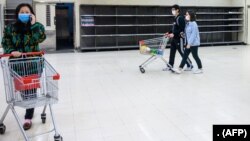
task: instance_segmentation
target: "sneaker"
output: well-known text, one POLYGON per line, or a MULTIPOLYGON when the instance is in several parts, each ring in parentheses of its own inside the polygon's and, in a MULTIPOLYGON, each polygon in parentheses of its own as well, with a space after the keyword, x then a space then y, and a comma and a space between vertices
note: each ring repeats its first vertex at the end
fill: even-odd
POLYGON ((164 71, 168 71, 172 70, 173 67, 169 64, 165 64, 168 66, 162 70, 164 71))
POLYGON ((32 124, 32 123, 31 119, 25 119, 23 126, 24 131, 25 130, 29 130, 31 128, 32 124))
POLYGON ((174 68, 172 70, 174 73, 181 74, 183 69, 179 68, 178 69, 174 68))
POLYGON ((194 66, 189 66, 191 67, 187 67, 183 70, 186 71, 192 71, 193 67, 194 66))
POLYGON ((203 73, 203 70, 202 69, 198 69, 193 72, 195 74, 199 74, 203 73))
POLYGON ((162 70, 164 71, 170 71, 172 69, 168 67, 167 67, 162 70))

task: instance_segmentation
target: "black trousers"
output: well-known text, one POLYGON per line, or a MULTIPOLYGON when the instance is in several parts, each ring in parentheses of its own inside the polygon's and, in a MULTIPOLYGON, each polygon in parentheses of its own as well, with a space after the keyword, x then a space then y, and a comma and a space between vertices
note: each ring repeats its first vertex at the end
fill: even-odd
MULTIPOLYGON (((27 90, 21 91, 21 95, 23 100, 29 100, 33 99, 37 97, 36 92, 38 91, 35 89, 30 89, 32 90, 27 90)), ((29 108, 31 109, 26 109, 25 117, 23 118, 28 119, 32 119, 34 114, 34 108, 29 108)))
MULTIPOLYGON (((174 66, 174 64, 176 52, 178 49, 179 54, 183 57, 184 57, 184 49, 183 45, 181 46, 180 40, 184 40, 182 39, 177 39, 173 38, 171 42, 170 52, 169 63, 173 68, 174 66)), ((190 59, 188 58, 187 57, 185 64, 187 64, 187 67, 191 67, 192 65, 192 63, 190 59)))
POLYGON ((34 108, 30 108, 32 109, 26 109, 25 118, 26 119, 32 119, 34 114, 34 108))
POLYGON ((187 60, 190 53, 192 53, 192 55, 195 60, 197 64, 199 69, 202 69, 202 64, 200 59, 198 55, 198 46, 193 46, 188 49, 185 49, 184 56, 181 63, 179 67, 182 68, 183 68, 187 60))

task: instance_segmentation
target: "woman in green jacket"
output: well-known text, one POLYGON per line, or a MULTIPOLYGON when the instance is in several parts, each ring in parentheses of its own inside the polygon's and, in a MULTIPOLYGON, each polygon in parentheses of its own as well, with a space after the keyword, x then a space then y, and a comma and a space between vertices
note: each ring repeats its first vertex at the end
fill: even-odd
MULTIPOLYGON (((44 26, 40 23, 36 22, 36 18, 32 6, 24 3, 17 6, 15 14, 16 16, 16 22, 11 24, 7 25, 4 31, 4 35, 2 41, 2 45, 5 54, 12 54, 14 58, 15 57, 21 57, 22 52, 23 53, 32 52, 36 52, 40 51, 39 44, 39 43, 43 42, 46 38, 44 26)), ((23 127, 26 130, 30 129, 32 125, 31 119, 33 118, 34 111, 34 107, 30 109, 26 109, 25 119, 23 127)))

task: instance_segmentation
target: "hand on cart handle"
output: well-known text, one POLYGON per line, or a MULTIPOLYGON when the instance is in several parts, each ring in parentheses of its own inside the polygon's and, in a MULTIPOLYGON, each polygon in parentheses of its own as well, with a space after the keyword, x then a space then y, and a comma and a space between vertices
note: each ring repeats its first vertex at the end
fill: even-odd
POLYGON ((11 55, 14 57, 19 57, 23 54, 22 53, 18 51, 15 51, 11 52, 11 55))
POLYGON ((172 33, 167 32, 166 34, 165 32, 165 37, 169 38, 173 38, 174 36, 174 34, 172 33))
POLYGON ((44 52, 43 51, 37 52, 33 52, 23 53, 16 51, 14 51, 10 54, 6 54, 0 55, 0 58, 5 57, 17 57, 24 56, 39 55, 44 55, 44 52))
POLYGON ((180 35, 181 38, 185 38, 185 33, 183 32, 181 32, 180 35))
POLYGON ((168 33, 164 33, 166 34, 163 36, 168 37, 169 37, 169 32, 166 32, 168 33))
POLYGON ((44 55, 45 54, 44 51, 39 51, 41 52, 34 52, 22 53, 22 56, 26 56, 39 55, 44 55))

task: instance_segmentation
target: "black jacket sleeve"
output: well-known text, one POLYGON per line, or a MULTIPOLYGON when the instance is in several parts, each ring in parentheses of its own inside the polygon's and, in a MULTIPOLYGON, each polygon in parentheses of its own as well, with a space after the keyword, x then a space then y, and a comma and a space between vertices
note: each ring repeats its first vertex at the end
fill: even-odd
POLYGON ((180 36, 180 33, 183 32, 184 32, 186 23, 185 24, 185 20, 183 16, 179 16, 176 21, 178 23, 176 23, 179 28, 176 28, 173 32, 174 36, 177 38, 181 37, 180 36))

